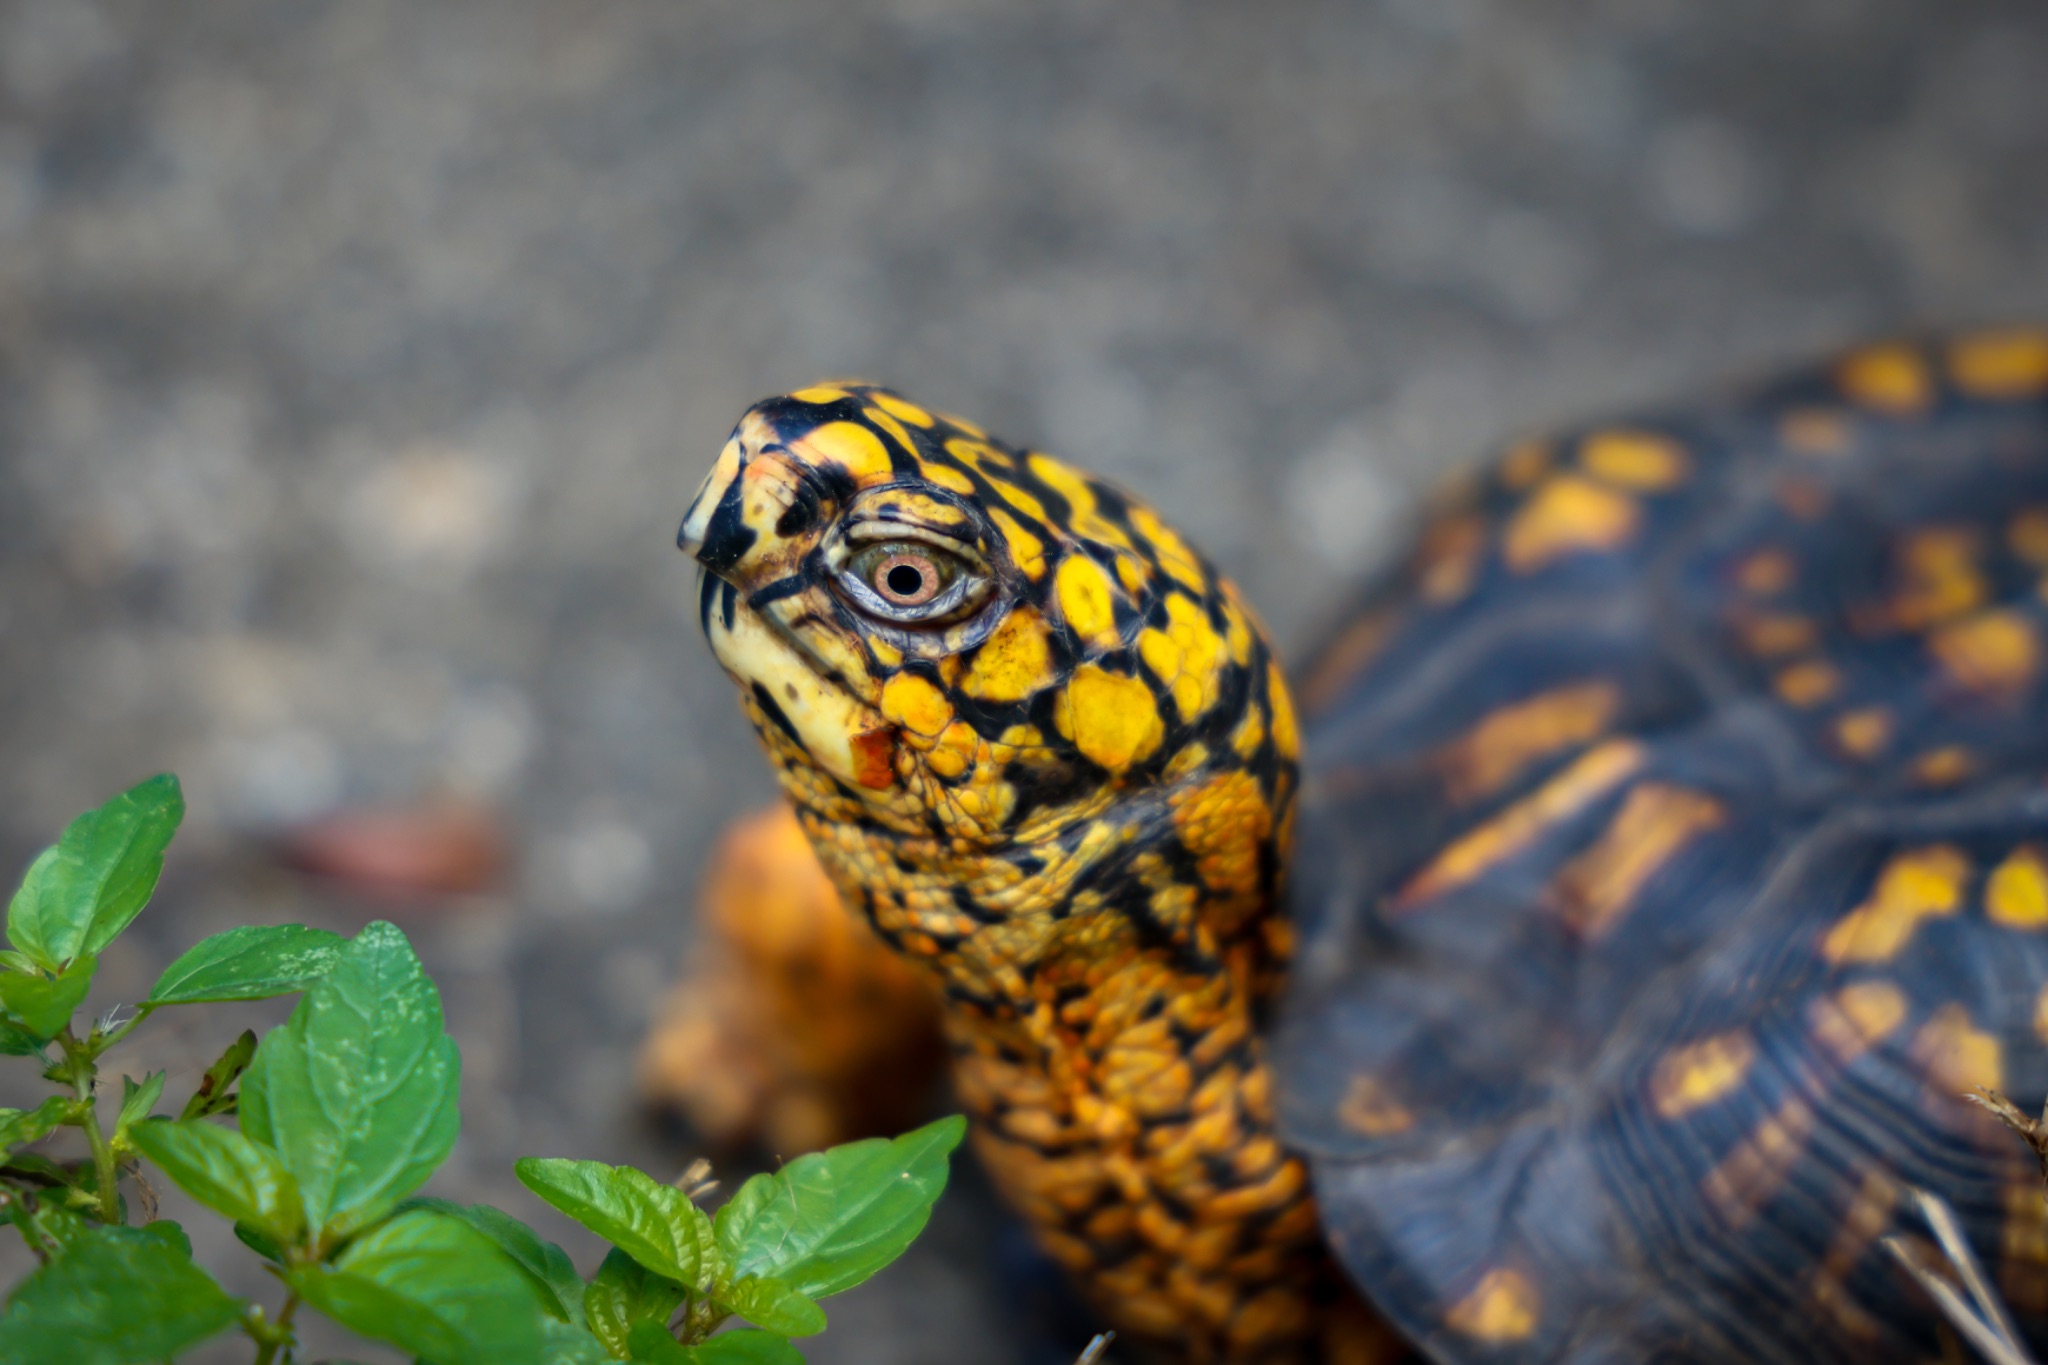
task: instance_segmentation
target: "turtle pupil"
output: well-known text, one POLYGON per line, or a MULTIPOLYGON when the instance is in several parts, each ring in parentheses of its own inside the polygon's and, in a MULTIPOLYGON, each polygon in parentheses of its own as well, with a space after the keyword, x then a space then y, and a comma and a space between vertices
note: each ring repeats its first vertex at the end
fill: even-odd
POLYGON ((922 572, 914 566, 900 563, 889 570, 885 579, 888 589, 897 596, 907 598, 916 596, 923 586, 924 581, 922 572))

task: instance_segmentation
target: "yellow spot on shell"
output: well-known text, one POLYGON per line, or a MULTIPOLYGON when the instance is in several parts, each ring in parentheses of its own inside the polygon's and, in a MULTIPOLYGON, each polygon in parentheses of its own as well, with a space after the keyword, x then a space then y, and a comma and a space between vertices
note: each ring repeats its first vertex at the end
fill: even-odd
POLYGON ((820 426, 803 438, 800 445, 814 463, 840 463, 860 485, 882 480, 892 473, 892 462, 882 439, 867 427, 851 422, 841 421, 820 426))
POLYGON ((1643 431, 1615 430, 1590 434, 1582 444, 1578 458, 1583 469, 1606 482, 1630 490, 1647 492, 1664 491, 1683 483, 1690 473, 1690 459, 1681 443, 1665 435, 1643 431))
POLYGON ((1488 797, 1509 785, 1532 764, 1594 739, 1609 727, 1620 705, 1619 687, 1609 681, 1588 681, 1564 685, 1489 712, 1463 736, 1442 748, 1436 759, 1453 799, 1460 803, 1488 797))
POLYGON ((1910 346, 1891 344, 1871 347, 1851 354, 1842 361, 1837 372, 1838 383, 1851 399, 1877 411, 1900 417, 1918 415, 1932 404, 1934 393, 1934 380, 1923 358, 1910 346))
POLYGON ((1070 551, 1061 561, 1055 573, 1055 592, 1064 622, 1081 643, 1100 649, 1112 649, 1121 643, 1114 614, 1114 587, 1100 565, 1083 553, 1070 551))
POLYGON ((1456 601, 1472 589, 1487 546, 1487 527, 1484 519, 1474 513, 1439 521, 1426 532, 1416 551, 1415 568, 1420 593, 1428 601, 1440 604, 1456 601))
POLYGON ((993 702, 1014 702, 1030 695, 1053 682, 1053 669, 1045 624, 1035 606, 1018 605, 974 653, 971 664, 960 685, 961 692, 978 699, 993 702))
POLYGON ((1540 1319, 1540 1300, 1535 1287, 1523 1273, 1506 1267, 1488 1271, 1473 1290, 1450 1307, 1445 1316, 1446 1325, 1463 1335, 1488 1344, 1506 1344, 1525 1340, 1536 1332, 1540 1319))
POLYGON ((1692 840, 1726 823, 1723 804, 1703 793, 1664 783, 1646 782, 1631 791, 1618 814, 1593 845, 1561 869, 1553 888, 1564 924, 1584 939, 1598 939, 1612 930, 1628 912, 1644 885, 1692 840))
POLYGON ((1678 1048, 1661 1059, 1650 1077, 1649 1088, 1652 1105, 1659 1117, 1674 1120, 1727 1096, 1743 1081, 1756 1056, 1755 1043, 1747 1033, 1739 1031, 1718 1035, 1678 1048))
POLYGON ((1774 1114, 1764 1119, 1702 1182, 1702 1192, 1729 1225, 1740 1228, 1777 1192, 1811 1136, 1815 1123, 1814 1109, 1802 1099, 1796 1096, 1787 1099, 1774 1114))
POLYGON ((1416 1121, 1413 1113, 1396 1099, 1385 1084, 1373 1076, 1361 1075, 1353 1079, 1338 1109, 1338 1119, 1348 1128, 1364 1136, 1377 1138, 1397 1135, 1411 1129, 1416 1121))
POLYGON ((1078 666, 1055 702, 1056 727, 1091 761, 1112 772, 1120 772, 1152 755, 1163 738, 1163 727, 1153 695, 1142 680, 1109 673, 1094 664, 1078 666))
POLYGON ((819 385, 796 391, 789 396, 797 401, 809 404, 828 404, 846 399, 850 396, 844 389, 828 385, 819 385))
POLYGON ((942 692, 932 682, 916 674, 898 673, 885 682, 880 699, 880 710, 887 720, 917 735, 930 738, 940 735, 953 720, 953 709, 942 692))
POLYGON ((1898 854, 1886 864, 1869 899, 1839 920, 1823 937, 1822 954, 1831 962, 1887 962, 1899 955, 1924 919, 1949 917, 1958 912, 1971 863, 1963 852, 1951 845, 1935 845, 1898 854))
POLYGON ((2013 519, 2008 532, 2008 544, 2015 555, 2036 568, 2048 570, 2048 508, 2034 507, 2022 511, 2013 519))
POLYGON ((1497 470, 1500 483, 1509 490, 1522 491, 1531 487, 1550 471, 1552 457, 1548 444, 1537 440, 1525 440, 1512 445, 1500 461, 1497 470))
POLYGON ((1842 681, 1839 670, 1824 660, 1813 659, 1795 663, 1778 674, 1774 683, 1778 695, 1789 704, 1800 707, 1810 707, 1828 699, 1838 691, 1842 681))
POLYGON ((1813 1011, 1813 1028, 1816 1038, 1846 1067, 1897 1029, 1907 1015, 1908 1003, 1901 989, 1890 981, 1866 980, 1849 984, 1817 1003, 1813 1011))
POLYGON ((1974 1027, 1967 1011, 1960 1003, 1942 1006, 1915 1036, 1914 1057, 1928 1070, 1931 1088, 1953 1097, 1977 1089, 2001 1089, 2003 1084, 2002 1049, 1998 1037, 1974 1027))
POLYGON ((2048 928, 2048 858, 2039 846, 2028 845, 2015 850, 1990 874, 1985 893, 1985 912, 1993 922, 2016 929, 2037 930, 2048 928))
POLYGON ((1834 732, 1836 741, 1845 752, 1859 759, 1869 759, 1877 755, 1891 739, 1893 722, 1889 711, 1881 707, 1865 707, 1842 715, 1835 721, 1834 732))
POLYGON ((1806 618, 1792 614, 1765 613, 1744 617, 1736 622, 1735 628, 1750 653, 1761 658, 1776 657, 1812 648, 1819 636, 1814 624, 1806 618))
POLYGON ((1900 550, 1901 588, 1892 601, 1891 613, 1894 623, 1906 630, 1920 630, 1976 609, 1987 599, 1990 587, 1979 565, 1981 538, 1973 527, 1925 527, 1907 536, 1900 550))
POLYGON ((1735 566, 1733 573, 1736 584, 1744 592, 1761 596, 1775 595, 1784 591, 1792 585, 1796 578, 1797 566, 1791 556, 1782 549, 1766 548, 1751 553, 1735 566))
POLYGON ((1490 820, 1452 842, 1395 895, 1394 909, 1406 909, 1475 880, 1495 865, 1523 850, 1546 830, 1576 814, 1621 783, 1640 767, 1646 755, 1641 744, 1630 740, 1612 740, 1589 751, 1549 781, 1490 820))
POLYGON ((2003 608, 1981 613, 1931 634, 1928 645, 1950 679, 1962 689, 1979 695, 2014 698, 2033 683, 2041 664, 2041 643, 2032 624, 2016 610, 2003 608))
POLYGON ((1975 397, 1997 400, 2023 400, 2048 392, 2048 334, 2023 328, 1980 333, 1957 339, 1949 353, 1949 369, 1958 388, 1975 397))
POLYGON ((1532 573, 1574 553, 1614 550, 1630 540, 1640 522, 1638 505, 1626 495, 1574 475, 1561 474, 1544 481, 1514 515, 1505 531, 1504 550, 1508 565, 1518 573, 1532 573))
POLYGON ((1916 780, 1926 786, 1936 788, 1954 786, 1970 776, 1975 766, 1970 751, 1961 746, 1949 745, 1930 750, 1916 760, 1913 770, 1916 780))
POLYGON ((1840 412, 1824 408, 1800 408, 1787 412, 1780 424, 1780 440, 1793 451, 1808 455, 1837 455, 1847 450, 1850 440, 1850 430, 1847 420, 1840 412))
POLYGON ((933 424, 933 418, 926 410, 897 396, 884 392, 874 392, 869 395, 870 401, 897 419, 922 428, 930 428, 933 424))

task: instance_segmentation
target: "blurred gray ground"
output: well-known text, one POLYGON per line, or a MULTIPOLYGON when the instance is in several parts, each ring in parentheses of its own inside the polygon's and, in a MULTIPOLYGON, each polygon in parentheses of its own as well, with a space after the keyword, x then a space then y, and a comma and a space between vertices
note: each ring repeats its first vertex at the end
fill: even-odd
MULTIPOLYGON (((157 768, 182 773, 193 810, 159 905, 102 974, 101 1004, 138 997, 169 953, 230 922, 303 918, 344 928, 396 913, 442 982, 468 1069, 464 1142, 434 1190, 534 1211, 508 1173, 523 1152, 680 1164, 684 1153, 631 1116, 630 1057, 689 932, 689 891, 720 821, 771 796, 768 775, 693 625, 674 525, 730 424, 751 399, 828 374, 868 375, 1139 486, 1238 576, 1293 653, 1406 521, 1419 487, 1512 430, 1714 384, 1873 331, 2048 313, 2048 11, 2035 0, 1388 0, 1374 4, 979 3, 171 3, 18 0, 0 10, 0 854, 16 867, 71 814, 157 768), (502 808, 519 854, 507 891, 456 906, 386 907, 281 873, 262 852, 270 834, 329 809, 441 794, 502 808)), ((950 1209, 910 1265, 840 1302, 816 1362, 1010 1360, 970 1214, 950 1209)), ((133 1059, 173 1065, 176 1095, 233 1027, 198 1015, 152 1022, 133 1059)))

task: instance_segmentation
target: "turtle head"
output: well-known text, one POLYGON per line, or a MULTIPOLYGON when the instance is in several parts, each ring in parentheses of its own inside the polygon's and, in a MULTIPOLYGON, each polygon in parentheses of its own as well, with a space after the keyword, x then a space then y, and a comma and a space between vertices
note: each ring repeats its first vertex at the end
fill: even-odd
MULTIPOLYGON (((1245 853, 1261 870, 1228 873, 1269 892, 1294 773, 1292 706, 1259 628, 1234 588, 1143 503, 1048 456, 1007 447, 968 423, 934 414, 882 388, 835 382, 759 403, 742 418, 688 512, 678 542, 699 561, 701 623, 836 881, 873 886, 915 866, 978 898, 983 878, 1007 915, 1045 908, 1119 862, 1127 865, 1185 829, 1241 811, 1261 848, 1245 853), (889 873, 856 844, 887 840, 889 873)), ((1199 858, 1209 849, 1193 835, 1177 841, 1199 858)))

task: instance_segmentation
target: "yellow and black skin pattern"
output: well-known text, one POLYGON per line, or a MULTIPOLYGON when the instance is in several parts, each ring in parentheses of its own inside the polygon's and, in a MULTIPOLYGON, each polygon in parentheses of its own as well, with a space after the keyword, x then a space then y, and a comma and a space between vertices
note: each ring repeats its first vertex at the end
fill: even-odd
POLYGON ((1373 1360, 1374 1331, 1326 1253, 1303 1162, 1278 1141, 1262 1029, 1289 953, 1289 925, 1275 910, 1297 785, 1297 732, 1289 691, 1255 621, 1233 587, 1144 504, 1043 454, 1014 449, 883 389, 842 382, 759 403, 743 417, 688 514, 679 540, 701 563, 701 619, 829 876, 885 942, 928 970, 943 993, 956 1090, 973 1118, 975 1148, 1046 1247, 1122 1332, 1193 1361, 1373 1360))
POLYGON ((996 1180, 1118 1327, 1196 1362, 1392 1358, 1323 1259, 1322 1238, 1376 1311, 1437 1361, 1916 1361, 1942 1358, 1934 1316, 1877 1245, 1885 1234, 1922 1235, 1908 1210, 1913 1186, 1950 1200, 2030 1339, 2048 1341, 2048 1208, 2026 1151, 1960 1095, 1983 1084, 2035 1101, 2048 1087, 2048 334, 2011 330, 1869 347, 1726 401, 1518 444, 1430 513, 1411 552, 1364 595, 1304 677, 1302 748, 1286 685, 1238 594, 1143 504, 1069 467, 865 385, 829 384, 761 404, 744 417, 686 518, 681 543, 703 563, 702 619, 840 896, 943 987, 958 1086, 996 1180), (1298 785, 1302 838, 1282 903, 1298 785))

